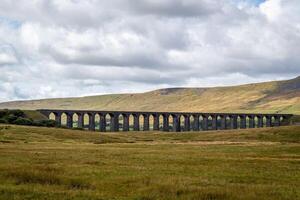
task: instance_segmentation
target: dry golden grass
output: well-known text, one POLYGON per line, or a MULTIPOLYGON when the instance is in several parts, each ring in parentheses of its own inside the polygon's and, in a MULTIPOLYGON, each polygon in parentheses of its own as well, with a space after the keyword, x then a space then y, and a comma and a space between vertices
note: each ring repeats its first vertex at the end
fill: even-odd
POLYGON ((189 133, 136 132, 120 133, 103 133, 51 128, 28 127, 9 125, 0 125, 0 199, 113 199, 201 199, 205 200, 220 199, 300 199, 300 127, 296 126, 275 128, 189 133))

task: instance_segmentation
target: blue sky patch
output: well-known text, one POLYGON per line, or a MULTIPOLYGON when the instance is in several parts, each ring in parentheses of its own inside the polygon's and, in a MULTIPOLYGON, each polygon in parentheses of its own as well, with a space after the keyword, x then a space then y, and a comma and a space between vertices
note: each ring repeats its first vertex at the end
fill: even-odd
POLYGON ((0 16, 0 23, 3 23, 9 27, 13 29, 17 29, 23 24, 19 21, 10 19, 6 17, 2 16, 0 16))
POLYGON ((265 2, 267 0, 233 0, 233 2, 238 3, 244 2, 250 4, 257 6, 261 5, 260 4, 265 2))

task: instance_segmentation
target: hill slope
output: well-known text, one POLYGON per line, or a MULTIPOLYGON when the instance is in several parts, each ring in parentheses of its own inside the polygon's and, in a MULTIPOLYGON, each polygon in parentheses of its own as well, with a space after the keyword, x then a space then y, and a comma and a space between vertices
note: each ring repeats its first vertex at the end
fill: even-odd
POLYGON ((73 98, 50 99, 26 101, 20 101, 0 103, 0 108, 7 108, 34 109, 45 108, 68 109, 82 109, 111 110, 160 111, 167 111, 222 112, 274 112, 300 114, 300 76, 294 79, 283 81, 277 81, 228 87, 202 88, 180 88, 162 89, 144 93, 132 94, 117 94, 96 96, 73 98))

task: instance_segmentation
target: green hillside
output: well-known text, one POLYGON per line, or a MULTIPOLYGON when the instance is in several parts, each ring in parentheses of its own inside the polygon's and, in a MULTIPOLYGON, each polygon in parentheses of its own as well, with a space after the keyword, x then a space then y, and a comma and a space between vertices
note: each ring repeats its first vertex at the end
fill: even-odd
POLYGON ((6 108, 13 109, 17 108, 22 109, 38 109, 42 108, 69 109, 84 109, 107 110, 113 110, 152 111, 173 111, 216 112, 272 112, 300 114, 300 77, 291 80, 260 83, 228 87, 200 88, 174 88, 157 90, 145 93, 129 94, 118 94, 94 96, 87 97, 71 98, 50 99, 26 101, 20 101, 0 103, 0 109, 6 108))

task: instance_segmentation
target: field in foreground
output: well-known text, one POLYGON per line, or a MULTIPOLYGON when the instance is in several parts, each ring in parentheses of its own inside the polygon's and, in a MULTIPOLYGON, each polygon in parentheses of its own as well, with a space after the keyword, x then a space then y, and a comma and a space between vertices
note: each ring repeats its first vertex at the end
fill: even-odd
POLYGON ((8 125, 0 125, 0 199, 123 199, 244 199, 300 199, 300 127, 296 126, 264 129, 242 130, 193 133, 160 133, 152 132, 108 133, 102 134, 83 131, 49 128, 28 127, 8 125))

